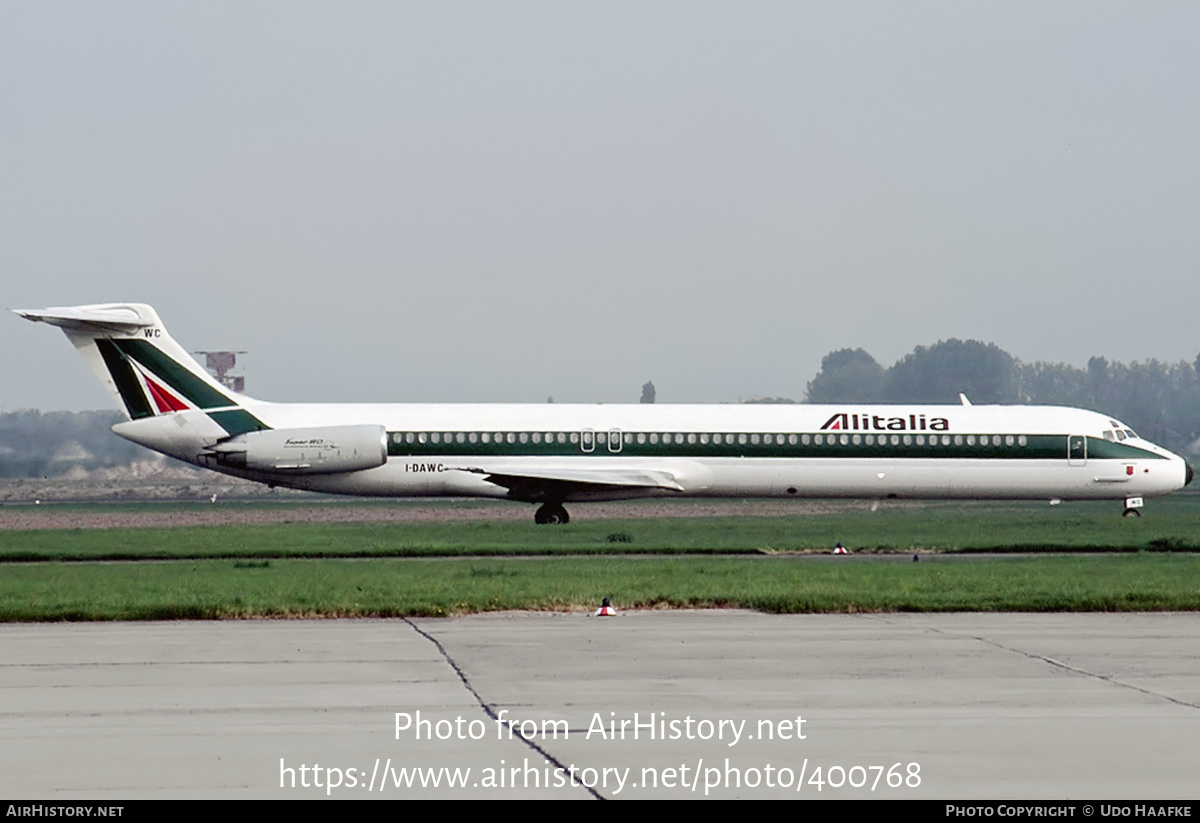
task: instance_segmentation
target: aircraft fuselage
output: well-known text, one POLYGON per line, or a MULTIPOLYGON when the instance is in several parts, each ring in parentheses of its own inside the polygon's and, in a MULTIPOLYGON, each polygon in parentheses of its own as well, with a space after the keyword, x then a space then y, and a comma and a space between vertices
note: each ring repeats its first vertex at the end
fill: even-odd
POLYGON ((1183 459, 1141 438, 1120 422, 1098 413, 1066 407, 1003 406, 733 405, 403 404, 278 404, 248 398, 221 385, 170 337, 152 306, 127 303, 17 311, 24 317, 61 327, 130 418, 113 428, 120 436, 198 466, 274 485, 348 495, 497 497, 539 503, 537 522, 567 522, 564 502, 652 497, 785 497, 947 499, 1123 499, 1127 513, 1136 513, 1144 497, 1168 493, 1191 482, 1192 472, 1183 459))

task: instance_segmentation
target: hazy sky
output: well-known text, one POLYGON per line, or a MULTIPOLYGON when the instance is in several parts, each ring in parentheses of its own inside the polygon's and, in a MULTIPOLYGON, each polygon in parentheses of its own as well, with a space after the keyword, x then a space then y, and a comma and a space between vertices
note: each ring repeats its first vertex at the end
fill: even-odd
MULTIPOLYGON (((1181 2, 295 2, 4 2, 0 4, 0 279, 4 309, 117 301, 151 302, 185 348, 244 350, 249 394, 274 400, 635 402, 650 378, 661 402, 730 401, 756 394, 800 398, 829 350, 863 346, 886 367, 917 346, 954 336, 994 342, 1022 360, 1194 360, 1200 348, 1200 4, 1181 2)), ((1 316, 2 410, 108 408, 113 404, 57 329, 1 316)))

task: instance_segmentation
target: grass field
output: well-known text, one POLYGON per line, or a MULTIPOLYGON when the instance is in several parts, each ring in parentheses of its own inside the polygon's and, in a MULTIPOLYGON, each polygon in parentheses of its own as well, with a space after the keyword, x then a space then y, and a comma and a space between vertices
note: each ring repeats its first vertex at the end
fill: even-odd
MULTIPOLYGON (((287 505, 255 504, 229 509, 231 524, 175 528, 86 528, 4 530, 0 517, 0 563, 20 561, 138 560, 157 559, 327 557, 395 557, 592 554, 759 553, 829 550, 838 540, 855 551, 911 552, 916 551, 1093 551, 1200 550, 1200 495, 1180 495, 1150 502, 1145 518, 1121 518, 1118 502, 1078 503, 1061 505, 952 503, 889 507, 872 512, 865 503, 846 504, 826 515, 758 517, 737 516, 589 519, 584 505, 577 508, 577 519, 565 526, 541 527, 528 520, 419 520, 395 522, 287 522, 287 505), (272 512, 274 523, 246 524, 246 513, 272 512)), ((163 510, 163 504, 113 507, 134 513, 148 509, 163 510)), ((397 504, 347 502, 345 507, 397 508, 397 504)), ((178 511, 213 510, 203 504, 178 504, 178 511)), ((80 511, 104 511, 103 507, 87 505, 80 511)))
POLYGON ((24 564, 6 567, 0 582, 0 621, 183 619, 274 617, 444 615, 508 609, 595 609, 606 595, 618 607, 741 607, 779 613, 906 611, 1119 611, 1200 609, 1200 556, 1139 554, 1135 555, 928 559, 918 563, 873 558, 791 557, 608 557, 423 560, 418 559, 229 561, 223 560, 130 563, 24 564))
POLYGON ((1122 519, 1115 504, 945 504, 905 507, 847 506, 833 514, 797 517, 699 517, 592 519, 581 516, 565 527, 539 527, 524 521, 289 523, 162 528, 0 529, 0 621, 325 616, 443 615, 502 609, 594 609, 605 595, 619 608, 736 606, 775 612, 943 611, 950 610, 1200 610, 1200 526, 1200 496, 1179 495, 1151 502, 1143 519, 1122 519), (856 552, 847 558, 802 553, 826 551, 839 540, 856 552), (971 556, 978 552, 1022 552, 1022 556, 971 556))

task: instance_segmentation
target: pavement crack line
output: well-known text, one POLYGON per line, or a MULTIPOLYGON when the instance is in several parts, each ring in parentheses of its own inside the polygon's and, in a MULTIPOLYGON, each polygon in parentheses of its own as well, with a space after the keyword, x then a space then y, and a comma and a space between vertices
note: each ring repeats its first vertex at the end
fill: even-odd
MULTIPOLYGON (((498 723, 500 719, 493 709, 481 696, 472 684, 466 674, 439 640, 424 630, 407 617, 400 618, 417 633, 432 643, 457 675, 464 686, 470 693, 487 716, 498 723)), ((543 756, 546 760, 565 773, 569 771, 568 767, 535 741, 527 737, 518 729, 510 727, 510 731, 532 750, 543 756)), ((607 799, 593 788, 580 782, 579 785, 587 791, 594 799, 601 800, 607 799)))
POLYGON ((1101 681, 1116 687, 1130 690, 1188 708, 1200 709, 1200 704, 1179 699, 1163 693, 1122 681, 1113 676, 1087 670, 1044 655, 1025 651, 976 635, 963 635, 934 628, 932 631, 938 634, 961 637, 965 636, 970 637, 976 641, 1029 659, 1038 660, 1065 671, 1101 681))

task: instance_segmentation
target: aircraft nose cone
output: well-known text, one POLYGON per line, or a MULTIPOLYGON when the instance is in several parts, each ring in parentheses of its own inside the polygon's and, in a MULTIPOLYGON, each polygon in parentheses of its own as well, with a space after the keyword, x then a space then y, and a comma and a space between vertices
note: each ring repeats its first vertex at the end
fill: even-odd
POLYGON ((1184 485, 1187 486, 1192 482, 1194 475, 1193 469, 1190 463, 1185 462, 1185 480, 1184 485))

